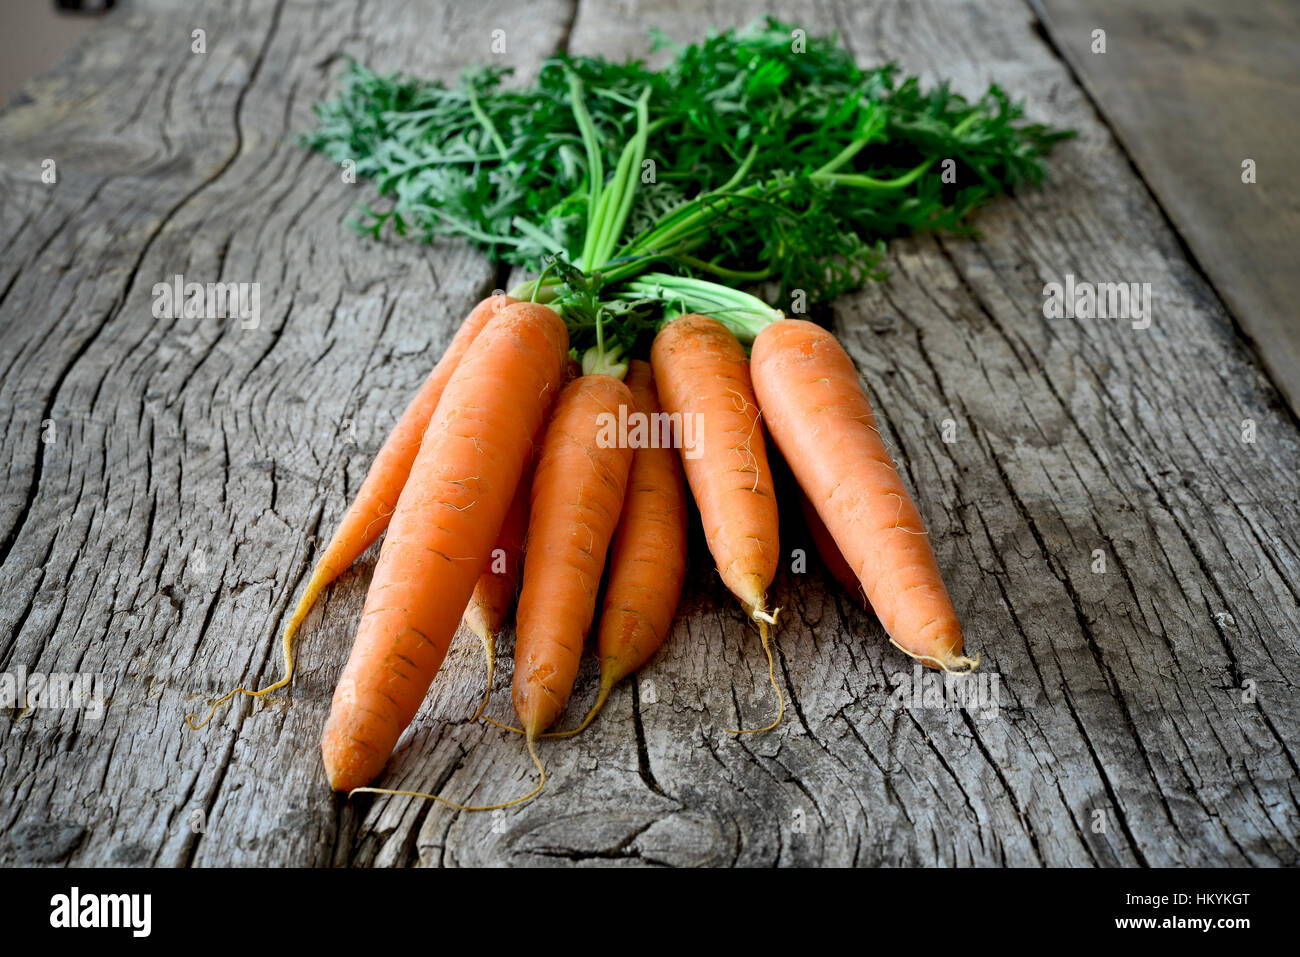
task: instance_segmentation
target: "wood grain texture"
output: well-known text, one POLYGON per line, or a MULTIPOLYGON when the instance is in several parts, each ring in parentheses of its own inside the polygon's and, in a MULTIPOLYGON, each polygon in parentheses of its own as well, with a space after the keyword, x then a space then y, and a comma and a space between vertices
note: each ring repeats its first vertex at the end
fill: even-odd
MULTIPOLYGON (((714 573, 696 528, 682 608, 667 646, 582 737, 542 748, 553 781, 535 803, 480 816, 406 799, 342 800, 323 783, 317 740, 363 601, 374 552, 340 580, 307 624, 290 693, 233 706, 201 734, 183 728, 183 715, 233 683, 273 681, 280 621, 389 427, 467 309, 499 280, 493 267, 460 245, 375 244, 342 228, 365 191, 292 143, 348 53, 380 68, 441 75, 489 56, 487 30, 506 29, 509 59, 526 73, 560 43, 577 53, 640 53, 651 25, 683 41, 764 12, 760 4, 487 2, 474 5, 254 3, 228 10, 154 1, 118 15, 0 117, 0 395, 5 469, 0 485, 0 668, 103 672, 109 701, 102 722, 71 712, 0 713, 0 863, 251 865, 1297 864, 1300 606, 1300 440, 1295 423, 1087 99, 1018 1, 786 5, 810 32, 838 28, 863 64, 887 58, 974 94, 993 78, 1027 102, 1030 116, 1081 130, 1052 157, 1053 184, 986 209, 980 240, 917 238, 891 248, 892 278, 834 306, 833 327, 862 370, 887 437, 925 518, 973 649, 1002 686, 997 715, 890 707, 891 679, 912 670, 869 617, 828 585, 814 560, 802 575, 785 562, 773 590, 782 610, 778 669, 792 708, 776 733, 735 740, 721 730, 764 717, 773 704, 757 640, 714 573), (1043 319, 1042 284, 1065 275, 1125 278, 1131 270, 1154 284, 1153 326, 1043 319), (178 272, 198 281, 260 281, 262 323, 152 318, 150 288, 178 272), (59 184, 38 182, 44 157, 58 158, 59 184), (190 55, 187 37, 201 24, 210 52, 190 55), (1241 442, 1242 419, 1255 421, 1256 442, 1241 442)), ((463 633, 381 783, 466 800, 500 800, 528 789, 531 769, 516 736, 467 721, 483 688, 478 643, 463 633)), ((804 547, 793 503, 783 515, 783 553, 804 547)), ((509 714, 509 638, 491 711, 509 714)), ((597 685, 589 659, 569 714, 582 714, 597 685)))
POLYGON ((1300 414, 1300 272, 1294 266, 1300 237, 1300 184, 1291 169, 1300 151, 1300 8, 1283 0, 1264 0, 1234 7, 1215 0, 1159 0, 1137 4, 1113 0, 1033 0, 1051 39, 1070 63, 1223 300, 1255 344, 1257 353, 1296 413, 1300 414), (1092 52, 1092 31, 1106 30, 1106 53, 1092 52), (1242 164, 1248 158, 1256 164, 1256 181, 1244 184, 1242 164))

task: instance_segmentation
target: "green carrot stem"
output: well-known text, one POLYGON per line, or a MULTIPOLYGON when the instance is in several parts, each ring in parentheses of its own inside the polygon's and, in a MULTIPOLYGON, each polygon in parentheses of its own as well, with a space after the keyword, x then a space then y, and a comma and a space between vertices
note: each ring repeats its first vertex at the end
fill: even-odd
POLYGON ((637 280, 626 284, 627 291, 641 298, 654 299, 688 312, 694 312, 711 316, 724 324, 743 342, 751 342, 764 327, 782 318, 783 314, 756 297, 731 287, 703 280, 666 274, 648 273, 637 280))
POLYGON ((509 151, 495 126, 483 110, 472 87, 467 89, 470 107, 479 123, 486 129, 498 152, 502 156, 507 155, 509 151))

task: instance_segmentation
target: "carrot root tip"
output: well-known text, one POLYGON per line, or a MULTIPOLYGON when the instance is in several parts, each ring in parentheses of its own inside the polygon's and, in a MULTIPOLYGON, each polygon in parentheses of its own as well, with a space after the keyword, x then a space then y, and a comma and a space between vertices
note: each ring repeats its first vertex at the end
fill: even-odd
POLYGON ((194 719, 198 716, 192 713, 186 715, 186 722, 192 730, 200 730, 210 722, 221 705, 240 694, 255 698, 271 693, 290 684, 294 673, 293 643, 301 625, 314 605, 316 599, 324 586, 323 582, 317 582, 314 576, 293 615, 286 625, 281 641, 281 647, 284 666, 284 674, 282 678, 266 688, 254 691, 239 687, 222 696, 212 705, 208 715, 201 723, 195 724, 194 719))
POLYGON ((592 707, 583 720, 577 727, 567 731, 557 732, 550 732, 540 736, 548 738, 559 738, 576 736, 588 727, 603 707, 609 696, 613 686, 602 681, 597 697, 592 707))
MULTIPOLYGON (((768 616, 760 617, 754 615, 758 621, 762 645, 767 659, 769 680, 772 687, 778 698, 778 713, 774 721, 766 727, 754 729, 725 729, 725 733, 732 734, 747 734, 762 733, 775 729, 783 720, 785 704, 783 694, 775 677, 774 664, 774 659, 771 646, 772 641, 768 625, 768 616)), ((775 609, 770 617, 773 622, 779 609, 775 609)))
POLYGON ((493 688, 493 684, 495 664, 495 636, 486 632, 480 635, 485 658, 486 670, 486 685, 483 697, 475 713, 470 719, 471 723, 477 721, 483 713, 489 702, 493 688))
POLYGON ((536 751, 534 738, 529 737, 527 743, 529 754, 540 776, 539 782, 533 790, 526 794, 508 801, 496 804, 479 806, 465 805, 450 800, 441 796, 423 792, 395 789, 378 788, 366 786, 354 788, 348 791, 347 798, 349 802, 354 794, 365 793, 411 797, 434 801, 464 812, 478 812, 504 809, 529 801, 541 792, 546 782, 546 771, 536 751))
POLYGON ((890 643, 911 658, 924 664, 928 664, 947 673, 954 674, 967 674, 975 670, 981 662, 981 656, 978 652, 974 659, 964 655, 960 655, 943 659, 910 651, 890 637, 890 643))
POLYGON ((520 735, 526 735, 526 730, 499 722, 489 716, 483 715, 483 720, 492 725, 500 729, 520 735))
POLYGON ((237 695, 241 694, 254 698, 261 697, 288 685, 292 677, 292 667, 290 667, 289 672, 285 677, 273 684, 263 689, 252 691, 241 687, 233 690, 220 697, 211 707, 207 716, 199 723, 195 723, 197 715, 193 713, 187 713, 186 722, 192 730, 201 730, 212 720, 220 706, 237 695))

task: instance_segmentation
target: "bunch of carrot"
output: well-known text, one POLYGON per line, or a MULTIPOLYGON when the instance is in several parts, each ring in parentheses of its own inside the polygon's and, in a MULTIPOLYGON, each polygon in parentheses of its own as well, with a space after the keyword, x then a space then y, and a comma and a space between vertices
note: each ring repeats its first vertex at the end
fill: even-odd
MULTIPOLYGON (((822 203, 832 188, 888 195, 923 183, 937 157, 928 155, 894 178, 843 171, 887 126, 872 104, 840 134, 838 113, 828 119, 819 157, 796 177, 773 171, 742 187, 758 160, 752 148, 726 176, 664 210, 639 200, 638 182, 652 131, 670 123, 696 123, 708 105, 651 122, 650 99, 657 86, 634 64, 618 77, 647 81, 639 95, 601 91, 603 116, 623 110, 619 149, 602 136, 578 71, 567 72, 567 101, 584 155, 582 182, 539 223, 511 218, 521 237, 548 250, 536 278, 474 307, 380 451, 356 499, 320 559, 283 634, 284 676, 265 690, 230 692, 261 696, 291 681, 294 637, 321 592, 387 529, 358 630, 321 739, 328 782, 336 790, 368 789, 419 708, 461 622, 482 641, 491 691, 497 639, 516 601, 513 705, 534 764, 546 782, 534 745, 565 712, 593 624, 601 678, 594 706, 573 733, 588 726, 619 682, 649 661, 668 637, 683 586, 689 498, 693 498, 718 574, 758 633, 777 700, 774 728, 785 712, 770 647, 780 616, 771 592, 779 561, 778 504, 801 507, 827 566, 878 618, 893 645, 931 667, 957 672, 974 667, 921 517, 888 453, 853 363, 833 335, 812 322, 789 318, 737 284, 786 275, 791 253, 732 243, 756 215, 777 215, 800 194, 822 203), (778 503, 766 445, 772 439, 801 490, 798 502, 778 503), (747 270, 718 265, 726 249, 759 257, 762 268, 747 270), (641 433, 611 431, 611 423, 642 422, 641 433), (674 272, 648 272, 654 263, 668 263, 674 272), (691 275, 704 270, 724 283, 691 275)), ((1008 149, 1018 131, 980 105, 965 112, 945 97, 936 108, 954 144, 970 133, 974 158, 996 128, 1008 149)), ((813 256, 868 256, 867 248, 839 227, 805 234, 813 256)), ((509 152, 490 116, 498 107, 471 96, 467 122, 482 122, 500 162, 509 152)), ((481 230, 447 214, 447 230, 483 240, 481 230)), ((827 54, 843 82, 872 83, 827 54)), ((456 190, 437 179, 428 187, 444 207, 456 190)), ((1037 150, 1051 139, 1040 130, 1025 140, 1037 150)), ((504 99, 497 116, 520 116, 504 99)))
POLYGON ((522 571, 515 655, 514 704, 529 746, 560 717, 572 692, 606 564, 609 570, 597 641, 602 676, 594 716, 617 682, 649 660, 667 637, 684 579, 687 508, 682 462, 721 578, 759 627, 765 649, 774 616, 768 597, 778 562, 777 503, 763 435, 766 425, 891 637, 902 650, 935 667, 964 668, 961 631, 918 514, 885 450, 851 362, 829 333, 806 321, 777 320, 757 335, 752 365, 739 341, 717 320, 689 313, 666 323, 654 340, 650 363, 631 361, 627 384, 608 374, 581 375, 564 385, 569 336, 559 315, 547 306, 497 297, 477 306, 384 447, 344 521, 321 558, 284 636, 285 684, 292 673, 292 637, 320 591, 388 527, 351 656, 339 682, 321 744, 330 787, 353 791, 378 775, 434 680, 461 619, 482 638, 491 660, 494 640, 509 612, 522 571), (638 411, 653 423, 662 409, 677 421, 697 415, 699 448, 684 450, 599 442, 603 424, 638 411))

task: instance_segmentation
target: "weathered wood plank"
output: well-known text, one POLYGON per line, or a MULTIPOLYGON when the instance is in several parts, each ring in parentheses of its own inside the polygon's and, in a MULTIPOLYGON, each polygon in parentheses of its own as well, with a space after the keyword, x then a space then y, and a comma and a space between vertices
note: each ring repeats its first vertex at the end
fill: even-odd
MULTIPOLYGON (((479 816, 403 799, 345 802, 324 789, 316 741, 364 596, 370 560, 344 576, 309 622, 290 694, 235 706, 201 734, 183 730, 182 715, 233 682, 267 683, 278 671, 278 622, 391 422, 466 308, 498 280, 492 267, 462 247, 373 244, 340 228, 363 192, 291 143, 347 52, 381 68, 443 74, 488 56, 486 30, 506 29, 508 56, 526 70, 562 41, 576 52, 640 53, 651 25, 685 41, 765 12, 758 4, 631 3, 521 6, 500 0, 466 9, 419 2, 358 10, 296 3, 204 12, 207 58, 187 53, 195 16, 176 3, 112 17, 74 63, 27 88, 28 101, 0 115, 0 244, 0 398, 6 471, 0 487, 0 668, 103 671, 112 700, 100 725, 78 715, 0 714, 0 862, 191 864, 1093 864, 1296 863, 1298 493, 1300 434, 1104 126, 1017 1, 784 5, 810 32, 839 28, 862 63, 890 58, 972 94, 993 78, 1029 101, 1030 115, 1081 130, 1053 159, 1053 185, 986 210, 981 241, 923 238, 896 245, 890 281, 836 305, 834 327, 858 362, 920 504, 974 648, 1003 686, 997 715, 890 707, 891 680, 911 670, 870 619, 810 573, 784 568, 773 590, 783 606, 779 674, 793 705, 785 725, 770 735, 736 740, 721 730, 762 718, 773 704, 756 639, 717 580, 697 530, 682 611, 669 644, 583 737, 543 748, 553 782, 535 803, 479 816), (1152 281, 1157 310, 1151 328, 1043 318, 1042 285, 1064 275, 1152 281), (150 287, 178 271, 190 278, 261 281, 262 324, 152 318, 150 287), (40 157, 62 156, 57 188, 38 184, 40 157), (1255 443, 1240 442, 1242 419, 1256 421, 1255 443)), ((518 738, 466 722, 483 687, 478 649, 460 641, 382 783, 482 801, 522 792, 532 776, 518 738)), ((492 712, 509 712, 509 640, 492 712)), ((795 511, 786 509, 783 548, 804 547, 795 511)), ((589 661, 570 712, 580 714, 595 687, 589 661)))
POLYGON ((1294 253, 1300 232, 1300 188, 1290 170, 1300 150, 1300 10, 1293 4, 1268 0, 1230 9, 1215 0, 1161 0, 1134 5, 1113 0, 1034 0, 1050 36, 1087 88, 1219 294, 1251 339, 1272 380, 1300 415, 1300 322, 1295 314, 1300 288, 1294 253), (1104 30, 1105 52, 1094 51, 1093 31, 1104 30), (1245 160, 1255 163, 1254 182, 1243 182, 1245 160))

